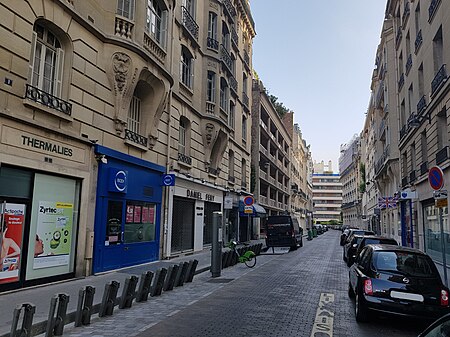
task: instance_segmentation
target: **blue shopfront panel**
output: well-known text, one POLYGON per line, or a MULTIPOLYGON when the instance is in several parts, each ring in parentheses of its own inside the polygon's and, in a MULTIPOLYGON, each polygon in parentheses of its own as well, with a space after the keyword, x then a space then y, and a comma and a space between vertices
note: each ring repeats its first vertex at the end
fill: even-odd
POLYGON ((154 164, 98 145, 95 153, 104 155, 107 161, 99 163, 96 206, 95 226, 94 273, 130 266, 157 260, 159 257, 162 191, 161 180, 165 168, 154 164))

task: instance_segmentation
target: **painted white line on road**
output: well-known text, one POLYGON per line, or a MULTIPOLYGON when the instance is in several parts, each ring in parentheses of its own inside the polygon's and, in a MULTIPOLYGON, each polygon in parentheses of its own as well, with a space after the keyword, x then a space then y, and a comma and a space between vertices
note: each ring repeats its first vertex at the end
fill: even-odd
POLYGON ((168 317, 170 317, 178 313, 179 311, 180 313, 180 310, 176 310, 166 315, 168 317))
POLYGON ((191 302, 186 305, 189 306, 196 303, 197 301, 198 303, 198 300, 195 300, 191 301, 191 302))
POLYGON ((332 303, 335 301, 334 294, 330 293, 321 293, 320 297, 319 304, 316 314, 316 316, 311 334, 311 337, 322 336, 320 337, 328 336, 333 337, 333 330, 334 312, 330 309, 332 309, 332 303))
POLYGON ((212 294, 214 292, 209 292, 203 295, 202 294, 202 298, 204 298, 212 294))
POLYGON ((159 322, 156 322, 149 324, 145 326, 140 329, 139 328, 139 332, 143 332, 150 328, 158 323, 159 322))

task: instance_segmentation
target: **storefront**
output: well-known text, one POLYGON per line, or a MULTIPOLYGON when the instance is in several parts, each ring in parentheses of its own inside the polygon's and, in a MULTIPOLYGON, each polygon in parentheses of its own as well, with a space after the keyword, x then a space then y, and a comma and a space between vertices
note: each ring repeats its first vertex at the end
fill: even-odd
POLYGON ((24 125, 18 125, 12 121, 4 121, 0 126, 1 133, 0 152, 0 245, 1 249, 0 264, 0 292, 7 290, 41 284, 83 275, 86 264, 85 248, 89 214, 94 209, 87 205, 88 195, 91 179, 91 144, 87 141, 60 136, 50 131, 43 132, 24 125))
POLYGON ((175 185, 169 188, 169 213, 165 249, 165 253, 166 257, 197 251, 201 251, 206 246, 211 245, 212 235, 212 230, 213 212, 218 211, 222 211, 224 189, 199 180, 187 177, 177 173, 175 185))
POLYGON ((424 236, 425 252, 432 257, 433 260, 441 264, 443 261, 443 253, 445 250, 447 265, 450 261, 450 227, 448 219, 448 207, 436 208, 434 199, 430 199, 422 202, 422 210, 424 230, 424 236), (441 235, 441 228, 439 220, 441 216, 443 232, 441 235))
POLYGON ((162 177, 165 168, 156 164, 98 145, 94 149, 99 162, 95 222, 94 263, 93 267, 94 273, 111 270, 157 260, 159 259, 161 211, 162 201, 162 177))

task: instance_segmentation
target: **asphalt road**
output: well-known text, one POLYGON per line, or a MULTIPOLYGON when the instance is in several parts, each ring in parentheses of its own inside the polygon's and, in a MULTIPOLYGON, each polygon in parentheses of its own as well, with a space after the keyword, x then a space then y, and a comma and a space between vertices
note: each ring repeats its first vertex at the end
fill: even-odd
MULTIPOLYGON (((374 316, 371 322, 363 324, 356 322, 354 316, 354 301, 347 297, 348 269, 342 259, 342 247, 338 246, 340 232, 331 230, 312 241, 305 243, 304 247, 287 254, 260 258, 256 267, 243 274, 227 275, 227 270, 215 282, 222 282, 223 286, 191 303, 182 309, 173 311, 162 320, 141 331, 137 337, 156 336, 185 337, 192 336, 308 336, 356 336, 360 337, 401 336, 416 336, 428 325, 413 320, 379 316, 374 316)), ((234 268, 245 271, 241 265, 234 268)))

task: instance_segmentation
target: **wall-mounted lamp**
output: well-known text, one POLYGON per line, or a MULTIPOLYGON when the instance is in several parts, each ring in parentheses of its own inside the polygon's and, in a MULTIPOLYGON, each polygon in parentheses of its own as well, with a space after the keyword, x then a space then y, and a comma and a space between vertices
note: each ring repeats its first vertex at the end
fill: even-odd
POLYGON ((103 154, 97 154, 96 153, 95 158, 97 161, 101 161, 103 164, 107 164, 108 162, 108 161, 105 155, 103 154))

